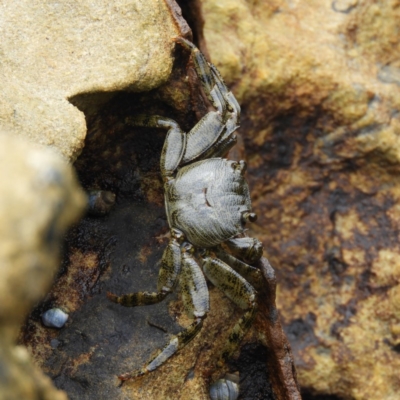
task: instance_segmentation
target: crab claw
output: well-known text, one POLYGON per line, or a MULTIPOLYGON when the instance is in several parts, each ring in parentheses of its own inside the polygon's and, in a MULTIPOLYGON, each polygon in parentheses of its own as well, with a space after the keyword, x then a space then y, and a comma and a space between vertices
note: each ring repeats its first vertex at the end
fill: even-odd
POLYGON ((177 229, 173 228, 171 230, 171 237, 175 239, 180 243, 183 242, 184 238, 184 236, 182 232, 177 229))
POLYGON ((245 173, 247 169, 247 165, 245 161, 243 160, 242 160, 238 162, 235 161, 231 163, 231 167, 236 171, 240 171, 238 172, 243 176, 245 173))
POLYGON ((247 165, 245 161, 244 160, 240 160, 239 162, 239 166, 241 175, 245 175, 243 174, 245 173, 247 169, 247 165))
POLYGON ((108 291, 106 294, 107 298, 111 301, 115 303, 119 303, 118 302, 117 300, 118 296, 108 291))
POLYGON ((182 255, 187 255, 185 254, 193 255, 195 250, 193 246, 189 243, 188 242, 184 242, 181 246, 181 251, 182 255))

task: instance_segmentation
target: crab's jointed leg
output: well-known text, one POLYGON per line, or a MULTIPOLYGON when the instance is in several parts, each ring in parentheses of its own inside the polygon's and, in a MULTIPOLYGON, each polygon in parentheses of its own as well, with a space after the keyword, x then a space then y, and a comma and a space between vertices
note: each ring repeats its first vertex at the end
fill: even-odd
POLYGON ((260 269, 247 264, 239 259, 226 252, 219 246, 214 250, 218 258, 220 259, 231 267, 240 275, 251 281, 257 288, 262 282, 262 275, 260 269))
POLYGON ((179 165, 189 163, 190 161, 222 156, 236 143, 236 137, 233 133, 239 125, 240 107, 232 93, 227 88, 215 66, 207 62, 203 54, 190 42, 182 38, 176 38, 175 41, 191 51, 191 55, 194 61, 196 72, 202 84, 206 95, 217 111, 210 111, 200 119, 190 132, 186 133, 181 130, 179 126, 174 120, 158 116, 139 115, 132 118, 127 118, 125 122, 135 126, 165 128, 169 128, 161 156, 161 170, 164 180, 172 178, 179 165))
POLYGON ((209 63, 210 70, 214 78, 216 84, 219 90, 227 104, 228 109, 233 113, 236 119, 236 122, 238 122, 240 118, 240 114, 241 110, 240 106, 232 92, 228 90, 227 86, 226 86, 220 73, 216 67, 213 64, 209 63))
MULTIPOLYGON (((227 148, 229 149, 236 144, 236 135, 232 135, 235 130, 239 127, 240 119, 240 113, 241 111, 240 106, 237 101, 232 92, 228 90, 218 70, 213 64, 209 64, 211 72, 213 74, 216 85, 226 101, 228 110, 231 111, 226 115, 229 115, 225 123, 225 128, 223 134, 218 140, 214 147, 218 151, 227 148)), ((214 157, 225 153, 221 153, 219 154, 213 154, 214 157)))
POLYGON ((182 271, 180 277, 180 284, 183 302, 185 306, 185 310, 188 316, 192 318, 203 318, 209 310, 209 296, 207 284, 204 275, 199 266, 194 258, 194 249, 192 245, 188 243, 184 243, 182 246, 182 271))
POLYGON ((143 375, 154 370, 163 364, 173 355, 193 339, 201 329, 204 320, 209 310, 209 296, 206 281, 199 266, 193 257, 193 248, 189 243, 185 243, 182 248, 182 269, 180 277, 180 282, 182 293, 182 298, 186 311, 194 320, 191 324, 177 335, 172 337, 168 344, 154 357, 140 369, 118 376, 123 381, 128 380, 138 376, 143 375))
POLYGON ((217 112, 212 111, 205 115, 191 131, 187 135, 187 141, 186 150, 182 162, 184 164, 196 159, 201 159, 218 156, 222 154, 215 154, 222 148, 224 153, 236 143, 236 138, 232 137, 232 133, 236 130, 239 125, 240 107, 233 95, 227 88, 215 66, 207 62, 204 56, 198 48, 184 38, 179 37, 174 40, 190 51, 194 64, 196 72, 202 84, 205 93, 212 104, 217 110, 217 112))
POLYGON ((207 97, 215 108, 218 110, 220 114, 224 113, 226 109, 226 105, 224 100, 223 95, 218 89, 215 84, 214 76, 210 69, 210 65, 207 61, 204 56, 200 51, 194 44, 187 40, 181 37, 174 38, 174 40, 185 48, 191 52, 191 56, 193 60, 197 76, 198 76, 202 84, 205 93, 207 97))
MULTIPOLYGON (((176 121, 156 115, 139 115, 127 118, 125 122, 133 126, 161 128, 169 128, 164 144, 160 160, 160 168, 164 181, 172 178, 178 167, 181 163, 185 163, 197 158, 207 150, 211 153, 215 153, 216 149, 210 148, 218 138, 224 129, 222 118, 218 112, 211 111, 204 116, 192 129, 188 134, 182 131, 176 121)), ((222 143, 228 142, 230 147, 236 143, 236 138, 229 138, 222 143)))
POLYGON ((226 110, 235 113, 238 120, 240 114, 240 106, 233 95, 226 86, 221 75, 215 66, 207 61, 204 56, 194 44, 187 40, 181 37, 178 37, 174 40, 190 51, 194 62, 195 69, 204 89, 206 95, 215 108, 222 114, 225 114, 226 110))
POLYGON ((247 281, 224 262, 216 258, 212 258, 208 256, 203 256, 203 270, 208 279, 239 307, 246 310, 244 314, 234 326, 228 338, 228 341, 222 353, 221 362, 223 363, 237 348, 250 326, 254 318, 257 306, 256 299, 256 290, 247 281))
POLYGON ((154 115, 151 116, 147 115, 139 115, 127 118, 125 122, 133 126, 144 127, 167 128, 169 129, 163 146, 160 162, 160 168, 164 181, 172 177, 179 165, 182 159, 186 146, 186 133, 181 130, 178 124, 174 120, 160 116, 154 115))
POLYGON ((171 238, 168 245, 164 251, 159 272, 157 288, 157 292, 139 292, 118 296, 108 291, 107 296, 109 300, 127 307, 131 307, 154 304, 163 300, 173 289, 177 280, 181 267, 181 257, 180 242, 182 234, 176 230, 171 230, 171 238))
POLYGON ((249 237, 240 237, 238 238, 234 238, 230 239, 225 242, 233 254, 246 262, 251 264, 257 262, 261 258, 263 251, 263 245, 258 239, 249 237))

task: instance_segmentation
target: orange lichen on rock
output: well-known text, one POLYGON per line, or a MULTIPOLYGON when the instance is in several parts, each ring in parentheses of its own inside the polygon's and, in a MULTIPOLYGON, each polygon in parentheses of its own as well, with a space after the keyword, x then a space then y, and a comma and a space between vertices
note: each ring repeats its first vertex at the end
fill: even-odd
POLYGON ((381 2, 369 1, 281 1, 203 0, 206 40, 211 57, 235 92, 243 109, 241 133, 245 138, 254 207, 260 214, 255 231, 265 244, 268 256, 278 275, 278 304, 284 320, 285 329, 293 348, 300 383, 305 393, 338 396, 344 399, 376 398, 397 399, 400 383, 397 372, 400 333, 399 284, 400 180, 400 98, 397 93, 400 82, 400 66, 398 62, 400 9, 398 1, 381 2))

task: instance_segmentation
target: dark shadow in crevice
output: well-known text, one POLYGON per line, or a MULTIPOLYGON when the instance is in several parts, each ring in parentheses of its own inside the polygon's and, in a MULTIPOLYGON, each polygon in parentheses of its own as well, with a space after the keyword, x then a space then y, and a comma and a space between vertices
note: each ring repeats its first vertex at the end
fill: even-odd
POLYGON ((306 390, 302 390, 302 400, 344 400, 343 398, 336 395, 315 394, 313 394, 305 389, 306 390))
POLYGON ((262 345, 254 343, 255 344, 247 344, 242 347, 239 358, 231 363, 231 367, 232 371, 238 371, 240 379, 240 392, 239 399, 244 400, 251 400, 255 399, 260 400, 276 400, 270 380, 271 371, 268 370, 267 361, 268 349, 262 345))
POLYGON ((205 23, 204 18, 202 12, 202 8, 200 0, 176 0, 182 11, 182 16, 187 22, 192 31, 193 35, 193 42, 203 53, 209 60, 209 54, 207 50, 207 47, 203 33, 204 23, 205 23))

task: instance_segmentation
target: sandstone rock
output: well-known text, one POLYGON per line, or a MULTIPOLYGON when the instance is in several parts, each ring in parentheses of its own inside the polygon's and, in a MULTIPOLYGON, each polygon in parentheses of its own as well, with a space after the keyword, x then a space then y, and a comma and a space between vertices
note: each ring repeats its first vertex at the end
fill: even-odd
POLYGON ((72 105, 71 100, 87 113, 96 109, 116 91, 126 89, 137 91, 149 90, 166 81, 171 71, 172 63, 171 51, 174 45, 172 39, 180 31, 174 22, 173 11, 161 0, 144 0, 111 2, 103 0, 95 2, 85 1, 78 2, 70 1, 59 2, 22 0, 15 3, 3 2, 0 6, 0 34, 2 39, 0 45, 0 75, 2 86, 0 93, 0 123, 10 132, 27 137, 36 142, 54 147, 69 159, 75 159, 82 149, 86 132, 85 116, 80 110, 72 105), (88 93, 95 94, 88 98, 79 95, 88 93))
POLYGON ((263 238, 268 257, 278 273, 278 305, 293 347, 300 382, 305 394, 333 395, 345 399, 394 399, 398 398, 399 342, 399 267, 398 263, 400 214, 398 205, 400 189, 398 177, 400 166, 399 138, 400 128, 399 67, 397 57, 400 41, 397 30, 400 14, 397 2, 352 1, 310 2, 290 1, 247 2, 242 0, 202 1, 207 45, 212 59, 239 97, 243 110, 241 133, 245 139, 255 209, 260 215, 254 232, 263 238))
POLYGON ((50 286, 58 269, 61 241, 68 226, 78 218, 85 203, 85 196, 78 186, 71 169, 59 155, 47 149, 34 146, 26 141, 1 133, 0 138, 0 319, 0 400, 38 399, 66 399, 66 395, 54 389, 49 378, 44 376, 33 364, 25 348, 15 346, 21 325, 31 308, 43 297, 50 286))

